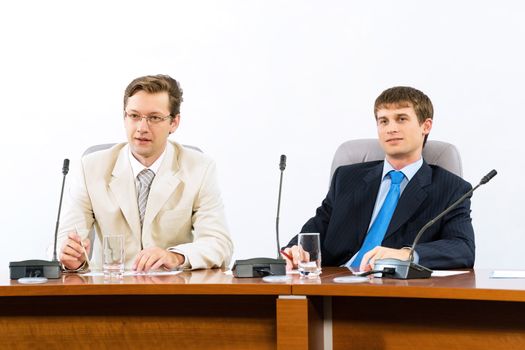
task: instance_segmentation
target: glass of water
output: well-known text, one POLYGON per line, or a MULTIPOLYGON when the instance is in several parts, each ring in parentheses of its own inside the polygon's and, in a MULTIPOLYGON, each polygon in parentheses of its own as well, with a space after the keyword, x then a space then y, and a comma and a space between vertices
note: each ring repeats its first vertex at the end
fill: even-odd
POLYGON ((103 238, 103 268, 104 276, 108 278, 114 278, 112 277, 120 278, 123 276, 124 270, 125 253, 124 246, 124 235, 120 234, 114 234, 112 235, 105 235, 103 238))
POLYGON ((319 233, 300 233, 298 236, 298 244, 300 255, 298 266, 299 274, 300 272, 301 277, 308 278, 317 278, 321 273, 321 255, 320 240, 319 233))

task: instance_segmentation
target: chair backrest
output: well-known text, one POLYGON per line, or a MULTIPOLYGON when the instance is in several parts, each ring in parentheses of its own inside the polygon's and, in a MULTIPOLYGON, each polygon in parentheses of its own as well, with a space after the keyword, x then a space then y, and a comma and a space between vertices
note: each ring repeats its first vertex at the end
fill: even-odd
MULTIPOLYGON (((384 159, 385 155, 377 139, 358 139, 345 142, 339 146, 335 153, 331 167, 330 180, 335 171, 339 166, 384 159)), ((427 163, 439 166, 461 177, 463 174, 462 163, 458 149, 452 144, 441 141, 429 140, 423 149, 423 157, 427 163)))
MULTIPOLYGON (((94 145, 89 147, 84 151, 83 156, 98 151, 107 149, 115 145, 117 143, 108 143, 104 144, 100 144, 94 145)), ((199 148, 195 146, 189 145, 182 145, 186 148, 192 149, 200 152, 203 153, 203 151, 199 148)))

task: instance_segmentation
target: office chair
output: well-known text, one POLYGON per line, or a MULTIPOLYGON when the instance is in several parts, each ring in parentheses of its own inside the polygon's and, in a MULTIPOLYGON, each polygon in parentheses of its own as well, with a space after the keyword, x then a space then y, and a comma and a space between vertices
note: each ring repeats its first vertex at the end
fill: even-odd
MULTIPOLYGON (((347 141, 340 145, 336 151, 333 158, 330 175, 330 180, 335 171, 339 166, 384 159, 385 155, 377 139, 357 139, 347 141)), ((423 149, 423 158, 427 163, 439 166, 461 177, 463 173, 461 158, 458 150, 454 145, 442 141, 428 140, 423 149)))

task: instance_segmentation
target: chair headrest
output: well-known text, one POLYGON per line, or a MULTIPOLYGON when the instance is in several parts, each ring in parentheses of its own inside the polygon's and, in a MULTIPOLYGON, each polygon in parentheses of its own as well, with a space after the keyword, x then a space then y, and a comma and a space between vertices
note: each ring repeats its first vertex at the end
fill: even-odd
MULTIPOLYGON (((377 139, 358 139, 347 141, 340 145, 335 152, 331 168, 330 179, 335 171, 339 166, 384 159, 385 155, 377 139)), ((423 157, 427 163, 439 166, 461 177, 463 173, 461 158, 458 149, 453 145, 447 142, 432 140, 428 140, 423 150, 423 157)))

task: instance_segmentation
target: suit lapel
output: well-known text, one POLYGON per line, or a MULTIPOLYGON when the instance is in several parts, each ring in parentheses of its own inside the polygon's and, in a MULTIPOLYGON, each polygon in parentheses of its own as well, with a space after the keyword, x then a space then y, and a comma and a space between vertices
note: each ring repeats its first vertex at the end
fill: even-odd
POLYGON ((424 188, 431 183, 432 175, 432 171, 429 165, 425 161, 422 166, 404 190, 400 198, 387 231, 385 235, 385 239, 399 229, 415 212, 428 195, 424 188))
MULTIPOLYGON (((363 191, 360 195, 364 197, 361 199, 357 198, 356 203, 364 203, 359 208, 356 217, 358 222, 357 226, 358 240, 359 247, 362 243, 367 233, 375 203, 379 190, 383 168, 383 162, 380 162, 365 174, 363 178, 365 185, 363 191)), ((360 186, 356 186, 356 188, 360 188, 360 186)))
POLYGON ((143 232, 148 231, 152 221, 181 182, 180 178, 178 176, 179 165, 178 160, 178 150, 176 150, 176 146, 169 142, 168 141, 166 148, 166 154, 152 183, 149 194, 147 204, 143 225, 143 232))
POLYGON ((133 233, 136 234, 140 234, 140 222, 137 203, 135 182, 127 154, 127 148, 123 148, 120 152, 114 167, 112 174, 112 178, 109 184, 109 190, 113 195, 125 218, 133 233))

